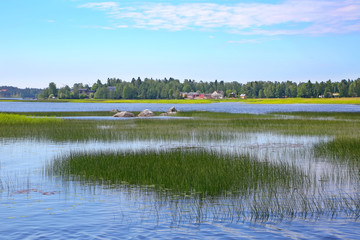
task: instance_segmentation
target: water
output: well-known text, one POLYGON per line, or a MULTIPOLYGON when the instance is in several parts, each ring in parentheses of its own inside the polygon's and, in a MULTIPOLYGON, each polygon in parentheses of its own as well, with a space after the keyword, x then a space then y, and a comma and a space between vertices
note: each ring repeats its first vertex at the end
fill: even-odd
MULTIPOLYGON (((205 205, 200 209, 198 200, 188 197, 180 198, 173 201, 152 189, 135 186, 113 186, 82 182, 76 180, 68 181, 59 176, 46 175, 46 166, 57 157, 72 151, 128 150, 152 149, 159 150, 177 148, 204 148, 219 152, 248 154, 257 158, 261 161, 269 161, 278 162, 289 161, 313 176, 319 187, 337 195, 340 190, 350 194, 359 190, 351 186, 359 179, 352 179, 348 173, 351 169, 314 158, 308 149, 316 143, 331 140, 331 137, 304 136, 300 137, 288 136, 270 133, 231 133, 231 140, 223 141, 205 141, 199 142, 195 139, 183 141, 167 141, 143 140, 108 142, 95 141, 91 142, 58 142, 0 138, 0 239, 219 239, 360 239, 360 226, 359 222, 341 215, 333 219, 327 216, 319 216, 319 219, 307 219, 297 218, 278 221, 274 219, 262 222, 257 222, 249 218, 237 219, 226 214, 226 204, 233 204, 231 199, 215 199, 211 201, 205 201, 205 205), (208 214, 199 219, 196 214, 198 208, 208 214), (220 212, 217 216, 214 209, 220 212), (329 179, 325 182, 320 180, 329 179)), ((0 102, 0 111, 18 112, 53 111, 109 111, 115 108, 122 110, 140 111, 146 108, 156 111, 167 111, 173 104, 109 104, 87 103, 32 103, 0 102)), ((284 111, 319 111, 319 105, 252 105, 233 103, 219 103, 195 105, 174 105, 178 109, 184 111, 201 110, 223 112, 262 113, 284 111)), ((360 107, 355 105, 321 105, 321 111, 345 111, 360 112, 360 107)))
MULTIPOLYGON (((1 184, 0 203, 0 234, 8 239, 134 239, 150 239, 154 238, 167 239, 177 238, 196 239, 232 238, 237 239, 268 238, 282 239, 355 238, 360 235, 359 223, 349 220, 323 218, 319 220, 308 219, 277 222, 269 221, 259 223, 246 219, 239 222, 224 215, 213 219, 211 209, 217 208, 223 211, 224 200, 214 201, 203 208, 203 211, 210 208, 208 216, 199 221, 192 210, 197 202, 190 198, 181 198, 177 209, 173 203, 165 201, 155 191, 134 186, 124 188, 76 181, 65 181, 59 176, 48 176, 44 173, 46 165, 58 156, 72 151, 125 150, 154 149, 158 150, 185 147, 199 147, 221 152, 229 152, 246 153, 258 157, 260 161, 270 159, 277 161, 288 161, 290 155, 293 163, 306 169, 311 160, 310 153, 305 150, 316 142, 329 140, 325 137, 293 137, 272 134, 239 134, 234 140, 223 142, 211 141, 199 143, 195 141, 125 141, 108 143, 98 142, 59 142, 12 139, 1 139, 0 150, 2 154, 0 174, 1 184), (178 209, 182 209, 179 215, 178 209)), ((318 162, 309 171, 320 179, 326 173, 327 166, 318 162)))
POLYGON ((272 112, 295 112, 299 111, 320 112, 360 112, 360 105, 340 104, 326 104, 322 105, 318 104, 256 104, 230 103, 193 104, 161 104, 139 103, 70 103, 36 102, 0 102, 0 112, 56 112, 67 111, 71 112, 84 111, 110 111, 113 109, 117 109, 121 111, 141 111, 145 109, 149 109, 152 111, 167 112, 170 107, 175 106, 177 110, 186 111, 203 111, 220 112, 241 113, 262 114, 272 112))

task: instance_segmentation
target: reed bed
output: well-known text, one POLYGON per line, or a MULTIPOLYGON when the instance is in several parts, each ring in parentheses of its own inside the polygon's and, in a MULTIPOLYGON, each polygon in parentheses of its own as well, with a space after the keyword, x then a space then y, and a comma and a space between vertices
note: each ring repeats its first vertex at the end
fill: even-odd
POLYGON ((62 120, 54 118, 33 118, 12 114, 2 114, 2 118, 6 120, 7 124, 0 124, 0 135, 4 137, 13 137, 42 139, 56 141, 95 141, 133 140, 144 139, 163 140, 170 139, 175 140, 198 139, 199 141, 208 140, 228 140, 232 135, 227 133, 264 132, 271 132, 280 134, 295 135, 300 136, 304 135, 313 136, 347 136, 353 138, 359 137, 360 121, 351 118, 358 116, 353 114, 328 114, 328 116, 339 116, 342 118, 337 120, 332 120, 320 118, 311 119, 307 118, 281 118, 273 114, 261 115, 241 114, 198 112, 182 112, 176 116, 192 117, 181 119, 145 119, 135 118, 115 121, 75 120, 62 120), (24 124, 29 122, 50 123, 48 124, 24 124), (349 116, 347 121, 342 120, 349 116))
POLYGON ((40 126, 44 124, 58 124, 62 122, 62 120, 60 119, 53 118, 49 117, 43 118, 37 118, 30 116, 24 116, 17 114, 0 113, 0 124, 2 128, 6 128, 10 126, 29 125, 36 125, 40 126))
POLYGON ((254 192, 259 188, 273 188, 284 187, 289 188, 295 185, 304 185, 307 181, 306 176, 299 170, 295 167, 285 163, 276 165, 268 162, 261 162, 251 159, 247 156, 240 156, 220 155, 214 152, 209 152, 202 150, 191 151, 181 150, 174 150, 172 151, 161 151, 119 152, 71 153, 56 160, 50 168, 51 172, 64 176, 79 176, 86 181, 109 181, 113 184, 119 184, 122 182, 126 182, 131 185, 153 185, 160 189, 167 189, 176 193, 186 194, 197 193, 203 196, 213 196, 231 192, 248 192, 250 188, 254 192))
POLYGON ((344 161, 349 161, 356 164, 360 167, 360 138, 352 138, 341 136, 342 137, 338 137, 333 140, 328 142, 323 143, 325 142, 320 143, 315 146, 314 147, 315 154, 318 156, 329 157, 332 159, 336 159, 344 161))

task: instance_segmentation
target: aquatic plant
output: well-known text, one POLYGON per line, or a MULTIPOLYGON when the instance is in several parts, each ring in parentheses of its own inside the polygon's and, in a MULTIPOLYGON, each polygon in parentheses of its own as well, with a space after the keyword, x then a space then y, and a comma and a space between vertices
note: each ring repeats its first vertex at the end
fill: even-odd
POLYGON ((322 156, 329 157, 333 159, 338 159, 344 161, 350 161, 359 165, 360 167, 360 139, 358 138, 353 138, 342 136, 335 138, 335 139, 328 142, 323 142, 316 145, 314 147, 315 154, 318 156, 322 156))
MULTIPOLYGON (((118 140, 171 139, 175 140, 198 139, 199 141, 214 140, 228 140, 236 136, 236 133, 257 132, 269 133, 270 132, 290 135, 337 136, 345 135, 354 138, 359 137, 360 122, 357 118, 358 115, 349 113, 337 114, 338 113, 328 114, 327 118, 322 117, 323 113, 317 116, 313 114, 311 118, 307 117, 300 117, 302 114, 295 114, 293 118, 284 118, 275 114, 256 115, 248 114, 215 113, 207 112, 180 112, 176 116, 191 117, 180 119, 130 119, 114 121, 76 120, 62 120, 57 119, 49 120, 36 120, 37 121, 51 121, 47 124, 30 125, 22 124, 15 124, 15 120, 11 125, 0 125, 0 135, 4 137, 13 137, 47 139, 54 141, 89 141, 96 140, 109 141, 118 140), (348 116, 350 117, 345 122, 344 119, 348 116), (54 120, 56 124, 50 124, 54 120), (340 119, 332 119, 335 117, 340 119)), ((74 113, 55 113, 58 116, 65 116, 66 114, 77 115, 74 113)), ((31 119, 35 120, 36 118, 26 118, 22 115, 20 119, 31 119)), ((52 113, 47 113, 42 116, 51 116, 52 113)), ((100 112, 99 115, 106 114, 110 114, 100 112)), ((305 112, 303 116, 308 116, 305 112)))
POLYGON ((50 124, 54 124, 62 122, 64 120, 49 117, 41 118, 37 118, 30 116, 24 116, 16 114, 0 113, 0 124, 5 127, 6 127, 14 125, 21 125, 30 124, 35 125, 50 124))
POLYGON ((72 175, 79 176, 84 180, 98 181, 103 180, 116 184, 123 182, 136 185, 154 185, 158 188, 164 188, 179 193, 189 193, 194 192, 199 194, 212 196, 226 193, 227 192, 243 192, 254 191, 261 186, 261 188, 295 187, 292 185, 302 185, 307 181, 306 176, 299 170, 294 167, 284 163, 280 164, 274 164, 267 162, 261 162, 251 159, 247 156, 240 156, 220 155, 217 153, 200 150, 193 151, 179 150, 168 151, 112 152, 80 153, 74 152, 64 156, 54 161, 50 168, 55 174, 63 175, 72 175))

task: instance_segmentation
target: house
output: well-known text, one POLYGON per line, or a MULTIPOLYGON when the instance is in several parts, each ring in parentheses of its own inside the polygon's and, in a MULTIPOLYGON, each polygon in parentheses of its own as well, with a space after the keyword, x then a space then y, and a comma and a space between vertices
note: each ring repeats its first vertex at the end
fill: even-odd
POLYGON ((237 95, 233 92, 228 96, 231 98, 235 98, 236 96, 237 95))
POLYGON ((223 99, 224 93, 223 91, 214 91, 211 95, 212 98, 215 99, 223 99))
POLYGON ((190 99, 194 99, 201 96, 200 95, 200 94, 196 92, 190 92, 186 94, 186 98, 190 99))
POLYGON ((79 95, 82 95, 91 96, 89 95, 94 93, 94 91, 90 90, 87 88, 83 88, 78 90, 79 95))
POLYGON ((199 95, 201 96, 198 98, 203 99, 212 99, 212 98, 211 94, 207 94, 203 93, 199 95))
POLYGON ((240 97, 242 99, 246 99, 247 98, 246 94, 241 94, 240 97))

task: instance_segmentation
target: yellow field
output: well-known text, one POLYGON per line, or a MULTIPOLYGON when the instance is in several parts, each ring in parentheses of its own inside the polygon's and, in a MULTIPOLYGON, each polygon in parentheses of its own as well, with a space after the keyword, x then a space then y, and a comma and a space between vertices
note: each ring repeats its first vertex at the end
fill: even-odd
MULTIPOLYGON (((360 97, 355 97, 351 98, 276 98, 248 99, 136 99, 132 100, 124 99, 119 100, 113 99, 66 99, 44 100, 38 100, 44 102, 63 102, 98 103, 147 103, 170 104, 202 104, 224 102, 241 102, 251 104, 360 104, 360 97)), ((4 101, 25 101, 23 100, 1 100, 4 101)))

